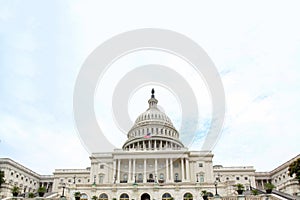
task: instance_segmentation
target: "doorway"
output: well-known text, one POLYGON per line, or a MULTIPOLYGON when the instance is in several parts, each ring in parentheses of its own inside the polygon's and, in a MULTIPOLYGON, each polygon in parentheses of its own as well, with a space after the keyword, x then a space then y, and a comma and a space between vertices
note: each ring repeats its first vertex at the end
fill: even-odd
POLYGON ((150 195, 148 193, 144 193, 143 195, 142 193, 141 200, 150 200, 150 195))

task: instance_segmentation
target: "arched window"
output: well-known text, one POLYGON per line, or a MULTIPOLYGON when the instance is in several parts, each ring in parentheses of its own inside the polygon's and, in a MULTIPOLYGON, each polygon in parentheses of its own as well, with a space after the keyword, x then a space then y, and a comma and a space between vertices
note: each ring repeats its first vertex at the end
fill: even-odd
POLYGON ((160 173, 160 177, 158 177, 162 180, 164 180, 164 174, 162 173, 160 173))
POLYGON ((153 179, 153 174, 151 172, 149 175, 149 179, 153 179))
POLYGON ((123 180, 126 181, 128 180, 128 174, 126 172, 123 176, 123 180))
POLYGON ((108 195, 106 193, 102 193, 101 195, 100 193, 99 200, 108 200, 108 195))
POLYGON ((176 179, 176 177, 179 178, 179 174, 177 173, 174 174, 176 179))
POLYGON ((190 193, 185 193, 183 199, 186 200, 193 200, 193 195, 190 193))
POLYGON ((80 199, 81 200, 88 200, 88 198, 87 194, 83 193, 82 192, 80 199))
POLYGON ((171 200, 171 195, 168 193, 164 193, 162 196, 162 200, 171 200))
POLYGON ((141 181, 143 180, 143 176, 142 173, 139 173, 138 176, 138 180, 141 181))
POLYGON ((120 195, 120 200, 129 200, 129 198, 128 194, 124 193, 120 195))

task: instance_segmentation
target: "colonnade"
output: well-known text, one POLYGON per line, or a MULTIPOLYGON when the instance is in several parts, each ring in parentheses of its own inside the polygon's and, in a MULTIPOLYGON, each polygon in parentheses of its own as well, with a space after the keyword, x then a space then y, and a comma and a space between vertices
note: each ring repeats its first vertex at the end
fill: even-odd
POLYGON ((143 140, 141 141, 137 141, 130 144, 126 145, 125 150, 161 150, 169 148, 172 149, 181 149, 181 147, 180 145, 173 142, 161 140, 143 140))
POLYGON ((141 159, 137 159, 133 158, 131 159, 115 159, 113 162, 113 179, 114 183, 126 183, 143 182, 143 183, 160 181, 167 182, 190 182, 190 173, 189 158, 176 158, 178 159, 170 158, 156 158, 146 159, 148 158, 141 159), (179 169, 174 170, 174 167, 179 169), (159 163, 160 167, 157 167, 159 163), (162 173, 163 177, 160 176, 162 173), (139 165, 137 168, 137 164, 139 165))

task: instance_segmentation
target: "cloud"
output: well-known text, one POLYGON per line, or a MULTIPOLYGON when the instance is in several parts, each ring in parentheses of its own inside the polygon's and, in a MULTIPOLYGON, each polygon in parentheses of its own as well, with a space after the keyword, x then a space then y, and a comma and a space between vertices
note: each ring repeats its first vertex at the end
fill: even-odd
MULTIPOLYGON (((0 10, 1 35, 0 60, 0 78, 1 100, 0 110, 1 156, 8 156, 33 169, 40 173, 50 173, 56 168, 71 167, 84 167, 89 164, 88 155, 82 147, 75 131, 72 116, 72 92, 78 71, 85 58, 101 43, 116 34, 133 29, 149 27, 158 27, 173 30, 184 34, 199 43, 213 60, 221 75, 225 89, 227 108, 223 132, 213 152, 215 164, 232 165, 253 165, 258 170, 269 170, 299 153, 299 100, 300 30, 298 23, 299 15, 297 3, 264 3, 257 1, 250 4, 227 1, 217 6, 212 3, 203 3, 196 1, 182 3, 170 1, 161 2, 158 8, 153 2, 146 5, 136 0, 134 9, 124 2, 119 4, 109 3, 105 4, 91 1, 87 3, 69 1, 65 3, 55 2, 38 4, 37 2, 13 3, 1 1, 0 10)), ((192 85, 199 101, 199 116, 200 126, 195 140, 200 143, 209 126, 211 109, 208 94, 203 87, 203 81, 191 71, 181 71, 192 85)), ((180 105, 173 99, 174 107, 169 102, 168 93, 159 95, 159 101, 177 127, 181 120, 178 116, 180 105)), ((138 104, 133 100, 129 106, 130 116, 134 119, 148 105, 143 102, 138 104)), ((102 125, 109 130, 113 130, 114 123, 104 120, 102 125)), ((176 59, 167 58, 161 62, 172 65, 179 63, 176 59)), ((112 105, 110 101, 96 101, 108 107, 112 105)), ((146 101, 150 95, 147 91, 140 94, 146 101)), ((113 90, 113 85, 106 84, 105 92, 113 90)), ((104 114, 111 115, 109 108, 104 114)), ((111 75, 120 75, 123 71, 111 75)), ((151 60, 150 55, 147 61, 151 60)))

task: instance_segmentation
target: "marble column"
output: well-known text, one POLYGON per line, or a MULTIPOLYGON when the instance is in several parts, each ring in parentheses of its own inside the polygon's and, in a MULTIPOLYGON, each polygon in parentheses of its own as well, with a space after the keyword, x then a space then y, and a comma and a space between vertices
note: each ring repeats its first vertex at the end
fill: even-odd
POLYGON ((185 177, 184 162, 184 158, 181 158, 181 180, 183 181, 185 180, 184 176, 185 177))
POLYGON ((128 166, 128 182, 131 182, 131 159, 129 159, 128 163, 129 161, 128 166))
POLYGON ((121 161, 122 160, 118 159, 118 170, 117 181, 119 184, 121 179, 120 178, 120 167, 121 161))
POLYGON ((155 176, 157 177, 158 176, 157 171, 157 159, 155 159, 155 176))
POLYGON ((143 175, 144 179, 143 177, 144 181, 142 182, 146 183, 147 181, 147 177, 146 174, 147 176, 146 171, 147 162, 145 158, 144 160, 144 177, 143 175))
POLYGON ((186 180, 189 181, 190 181, 190 170, 189 161, 186 157, 185 162, 186 160, 186 180))
POLYGON ((166 158, 166 167, 165 165, 166 171, 166 182, 169 182, 169 167, 168 158, 166 158))
POLYGON ((174 159, 170 158, 170 172, 171 182, 174 182, 173 173, 173 160, 174 159))
POLYGON ((135 178, 136 175, 135 174, 136 160, 137 159, 133 159, 133 170, 132 177, 133 183, 136 179, 135 178))
POLYGON ((115 180, 116 178, 116 170, 117 172, 116 164, 116 160, 114 160, 113 163, 113 182, 117 181, 115 180))

